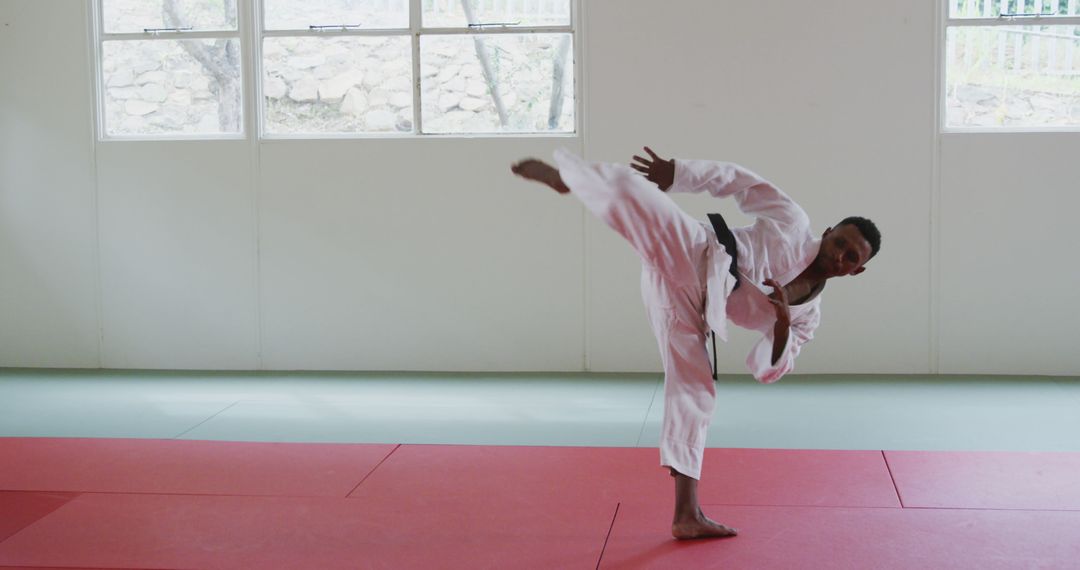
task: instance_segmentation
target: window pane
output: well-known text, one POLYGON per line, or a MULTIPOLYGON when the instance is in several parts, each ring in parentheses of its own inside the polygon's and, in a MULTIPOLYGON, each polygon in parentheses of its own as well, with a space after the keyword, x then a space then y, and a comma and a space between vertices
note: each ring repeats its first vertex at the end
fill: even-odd
POLYGON ((109 41, 103 43, 103 68, 102 89, 104 94, 105 132, 110 135, 192 134, 241 133, 242 118, 239 41, 223 40, 208 40, 109 41))
POLYGON ((147 28, 166 28, 191 26, 195 31, 204 30, 237 30, 237 7, 236 0, 103 0, 102 15, 105 33, 121 33, 142 32, 147 28))
POLYGON ((409 28, 409 0, 265 0, 265 29, 309 29, 309 25, 357 25, 368 29, 409 28))
POLYGON ((422 0, 422 19, 424 27, 463 27, 469 24, 483 24, 516 23, 521 26, 570 26, 570 0, 463 0, 443 0, 422 0))
POLYGON ((950 127, 976 127, 1003 126, 1007 127, 1080 126, 1080 37, 1077 26, 1017 26, 1013 27, 956 27, 948 29, 946 48, 946 125, 950 127))
POLYGON ((425 36, 421 38, 422 107, 424 132, 434 133, 547 132, 574 132, 574 79, 571 34, 486 35, 425 36))
POLYGON ((951 18, 995 18, 1002 14, 1036 14, 1064 16, 1073 16, 1080 15, 1080 6, 1076 0, 949 0, 949 14, 951 18))
POLYGON ((412 52, 410 38, 405 36, 367 37, 340 37, 321 38, 295 37, 267 38, 264 42, 264 80, 263 84, 265 132, 276 134, 296 134, 413 132, 412 52))

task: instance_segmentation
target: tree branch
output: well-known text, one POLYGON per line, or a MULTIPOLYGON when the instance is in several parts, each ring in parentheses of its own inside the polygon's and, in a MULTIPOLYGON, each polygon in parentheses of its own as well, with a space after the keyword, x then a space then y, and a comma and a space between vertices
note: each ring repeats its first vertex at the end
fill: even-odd
MULTIPOLYGON (((488 54, 483 39, 475 35, 473 37, 475 50, 480 61, 482 71, 499 118, 501 125, 505 127, 508 123, 508 116, 503 102, 498 90, 497 79, 493 72, 488 54)), ((480 23, 475 21, 474 14, 468 0, 460 0, 466 17, 467 23, 471 24, 480 23)))
POLYGON ((548 117, 548 128, 552 130, 556 129, 562 114, 563 100, 563 92, 565 84, 565 64, 570 44, 570 36, 567 35, 562 38, 554 56, 553 69, 553 85, 548 117))
MULTIPOLYGON (((221 46, 217 46, 213 49, 198 40, 180 40, 180 45, 190 56, 198 62, 220 82, 224 79, 235 79, 239 77, 237 73, 223 65, 223 56, 224 50, 221 46)), ((179 10, 176 0, 163 0, 163 19, 166 27, 185 27, 189 25, 179 10)))

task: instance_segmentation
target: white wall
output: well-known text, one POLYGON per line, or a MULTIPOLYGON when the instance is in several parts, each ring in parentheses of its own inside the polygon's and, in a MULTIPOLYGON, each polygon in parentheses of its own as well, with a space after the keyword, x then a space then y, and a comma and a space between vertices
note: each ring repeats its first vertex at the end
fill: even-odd
POLYGON ((99 325, 93 144, 85 19, 82 2, 1 1, 0 6, 0 366, 41 366, 74 367, 98 366, 99 325))
POLYGON ((580 370, 583 364, 582 211, 578 206, 540 187, 513 181, 508 167, 515 159, 532 154, 549 156, 557 144, 580 150, 575 140, 456 140, 276 141, 263 145, 259 203, 263 366, 271 369, 580 370))
MULTIPOLYGON (((845 215, 868 215, 884 232, 883 250, 865 275, 831 283, 825 294, 823 325, 798 362, 798 372, 1080 374, 1080 355, 1068 349, 1079 305, 1068 297, 1080 280, 1080 269, 1062 260, 1074 258, 1069 221, 1077 203, 1074 167, 1080 135, 938 135, 934 121, 935 2, 861 4, 832 0, 798 12, 788 3, 615 0, 585 0, 585 127, 581 137, 559 138, 93 143, 86 1, 1 0, 0 14, 0 366, 246 369, 658 371, 658 356, 640 304, 637 260, 610 230, 585 216, 576 203, 510 177, 509 162, 565 146, 594 159, 625 161, 645 143, 669 155, 739 161, 771 179, 804 205, 819 231, 845 215)), ((750 335, 739 334, 720 352, 723 372, 742 372, 750 335)), ((677 200, 694 214, 734 211, 731 203, 681 195, 677 200)))
MULTIPOLYGON (((933 135, 932 4, 824 2, 794 12, 789 2, 724 2, 711 5, 691 0, 670 0, 659 11, 653 2, 594 2, 589 7, 589 81, 588 150, 593 158, 626 161, 643 144, 675 156, 734 160, 767 177, 802 204, 819 232, 849 214, 873 218, 884 234, 881 256, 873 261, 865 275, 830 283, 823 299, 824 318, 816 339, 796 363, 799 372, 928 372, 929 318, 928 238, 933 135)), ((636 294, 637 265, 618 240, 598 228, 591 246, 590 354, 593 367, 613 370, 640 369, 654 365, 656 351, 636 294)), ((742 373, 751 336, 740 333, 722 353, 721 370, 742 373)), ((699 218, 709 211, 735 212, 735 205, 706 198, 676 198, 699 218)))
POLYGON ((1080 199, 1080 133, 1041 133, 998 137, 987 135, 946 135, 942 140, 940 334, 941 372, 1025 373, 1075 375, 1080 371, 1080 351, 1076 349, 1077 325, 1080 320, 1080 269, 1076 228, 1080 199))
POLYGON ((97 145, 97 172, 103 341, 102 366, 110 368, 185 368, 248 369, 257 367, 257 319, 254 187, 249 162, 249 144, 242 141, 163 141, 150 143, 130 142, 97 145))

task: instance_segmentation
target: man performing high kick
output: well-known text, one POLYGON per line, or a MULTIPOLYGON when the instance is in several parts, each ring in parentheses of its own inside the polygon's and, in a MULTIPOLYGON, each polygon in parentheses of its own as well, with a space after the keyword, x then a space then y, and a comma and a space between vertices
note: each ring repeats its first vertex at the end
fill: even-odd
POLYGON ((707 430, 715 405, 715 388, 705 340, 710 329, 726 342, 726 321, 764 334, 745 360, 756 381, 771 384, 793 369, 794 360, 820 323, 820 294, 829 278, 861 274, 880 246, 880 234, 870 219, 847 217, 815 237, 806 213, 782 191, 750 171, 731 163, 691 160, 664 160, 645 146, 649 158, 635 156, 632 166, 587 162, 563 149, 555 152, 557 168, 532 158, 513 165, 514 174, 542 183, 561 193, 573 193, 590 211, 627 239, 643 261, 642 294, 651 325, 659 344, 664 372, 664 411, 660 442, 660 461, 675 479, 676 501, 671 534, 680 539, 734 536, 737 530, 708 519, 699 508, 697 489, 707 430), (733 197, 741 211, 756 218, 752 225, 730 230, 719 214, 709 214, 709 222, 697 221, 679 208, 666 192, 707 192, 717 197, 733 197))

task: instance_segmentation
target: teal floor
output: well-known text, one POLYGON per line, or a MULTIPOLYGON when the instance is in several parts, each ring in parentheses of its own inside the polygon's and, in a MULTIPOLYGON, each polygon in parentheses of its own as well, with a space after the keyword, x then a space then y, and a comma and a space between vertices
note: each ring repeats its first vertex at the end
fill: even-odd
MULTIPOLYGON (((233 373, 118 371, 72 371, 0 369, 0 437, 81 437, 256 441, 656 447, 662 412, 662 380, 656 374, 233 373)), ((807 449, 1080 451, 1080 377, 853 376, 791 376, 774 385, 759 385, 746 376, 722 377, 718 384, 718 401, 708 440, 708 446, 807 449)))

